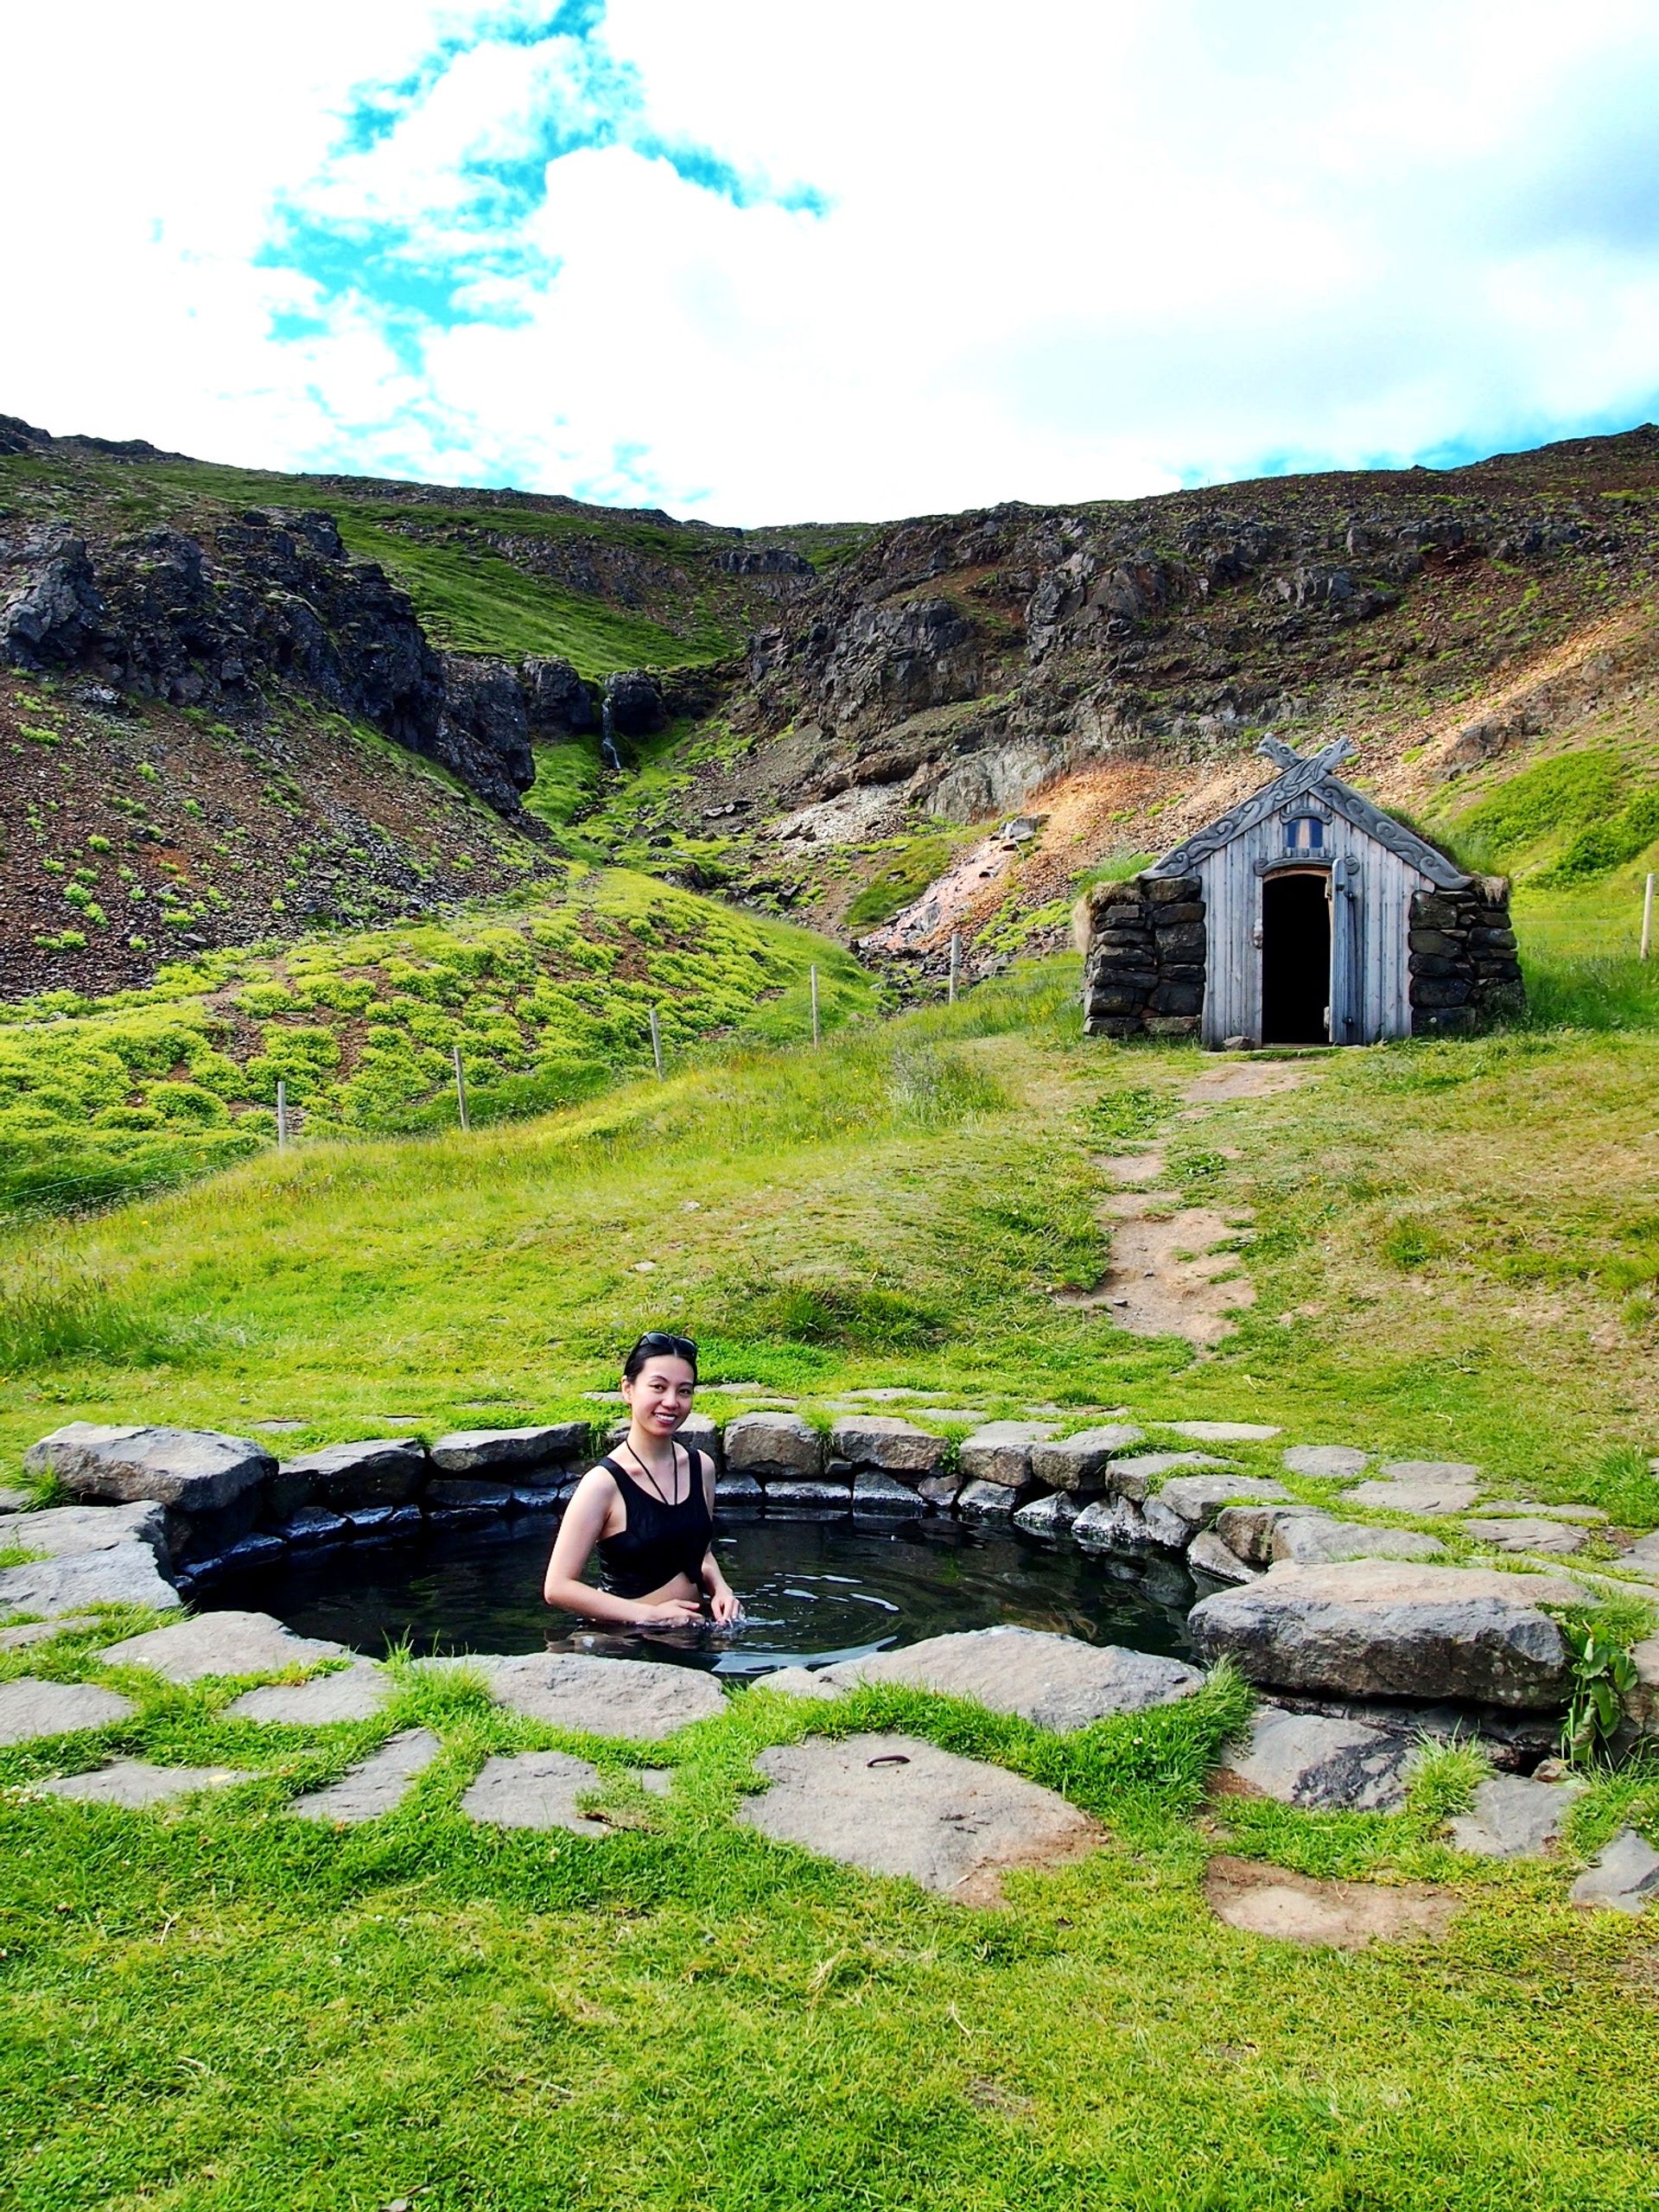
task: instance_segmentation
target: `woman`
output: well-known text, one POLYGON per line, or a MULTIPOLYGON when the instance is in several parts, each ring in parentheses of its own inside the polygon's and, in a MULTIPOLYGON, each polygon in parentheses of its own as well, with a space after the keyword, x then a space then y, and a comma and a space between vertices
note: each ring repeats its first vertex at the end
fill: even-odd
POLYGON ((690 1338, 652 1331, 640 1337, 624 1363, 621 1388, 632 1417, 627 1439, 583 1477, 566 1509, 544 1579, 545 1602, 596 1620, 636 1627, 679 1628, 701 1620, 705 1597, 714 1622, 722 1625, 741 1619, 741 1607, 721 1571, 712 1547, 715 1473, 712 1462, 674 1438, 690 1410, 696 1382, 696 1346, 690 1338), (581 1577, 596 1548, 607 1585, 597 1590, 581 1577))

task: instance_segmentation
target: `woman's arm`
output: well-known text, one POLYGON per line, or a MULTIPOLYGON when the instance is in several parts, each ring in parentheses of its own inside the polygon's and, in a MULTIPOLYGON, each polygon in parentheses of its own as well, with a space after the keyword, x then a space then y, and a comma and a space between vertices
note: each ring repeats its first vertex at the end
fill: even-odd
POLYGON ((566 1509, 550 1557, 543 1585, 546 1603, 595 1619, 618 1624, 671 1626, 700 1616, 700 1608, 694 1600, 670 1599, 651 1604, 624 1599, 587 1584, 580 1578, 600 1539, 618 1493, 612 1476, 597 1467, 584 1476, 566 1509))
MULTIPOLYGON (((729 1624, 741 1618, 742 1606, 725 1579, 715 1556, 712 1541, 702 1560, 698 1578, 709 1600, 712 1618, 716 1624, 729 1624)), ((713 1462, 709 1460, 705 1478, 705 1495, 711 1519, 714 1512, 715 1482, 713 1462)))

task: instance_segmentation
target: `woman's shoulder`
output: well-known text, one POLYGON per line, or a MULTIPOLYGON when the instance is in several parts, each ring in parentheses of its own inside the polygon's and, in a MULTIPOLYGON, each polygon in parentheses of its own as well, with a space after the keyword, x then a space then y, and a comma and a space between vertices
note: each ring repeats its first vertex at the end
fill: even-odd
POLYGON ((592 1465, 579 1479, 577 1488, 607 1486, 616 1489, 618 1471, 613 1462, 608 1457, 592 1465))

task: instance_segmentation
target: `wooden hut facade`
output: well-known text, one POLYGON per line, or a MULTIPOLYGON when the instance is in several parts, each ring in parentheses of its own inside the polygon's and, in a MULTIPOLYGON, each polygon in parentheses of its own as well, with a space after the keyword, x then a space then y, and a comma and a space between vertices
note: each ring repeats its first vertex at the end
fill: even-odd
POLYGON ((1342 739, 1307 759, 1271 737, 1260 748, 1282 772, 1255 793, 1128 881, 1094 887, 1086 901, 1084 1015, 1090 1034, 1197 1035, 1209 1047, 1289 1044, 1364 1044, 1428 1032, 1468 1030, 1521 1004, 1521 977, 1509 918, 1507 879, 1470 876, 1424 837, 1381 811, 1333 773, 1352 748, 1342 739))

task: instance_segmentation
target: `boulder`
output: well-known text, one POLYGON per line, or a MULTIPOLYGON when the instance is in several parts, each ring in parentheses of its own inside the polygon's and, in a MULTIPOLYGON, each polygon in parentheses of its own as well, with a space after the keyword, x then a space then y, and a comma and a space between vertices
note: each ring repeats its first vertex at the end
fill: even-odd
POLYGON ((761 1796, 745 1798, 737 1818, 773 1840, 793 1844, 873 1873, 909 1878, 958 1903, 988 1906, 1001 1902, 1001 1876, 1005 1868, 1040 1866, 1077 1858, 1094 1847, 1101 1834, 1094 1821, 1056 1794, 1001 1769, 963 1758, 903 1735, 858 1734, 835 1743, 821 1737, 763 1751, 755 1762, 771 1785, 761 1796))
POLYGON ((1448 1838, 1456 1848, 1469 1853, 1503 1859, 1538 1856, 1560 1839, 1574 1800, 1582 1793, 1582 1785, 1500 1775, 1481 1783, 1474 1791, 1471 1812, 1449 1822, 1448 1838))
POLYGON ((1071 1525, 1072 1537, 1082 1548, 1101 1551, 1121 1551, 1143 1548, 1150 1542, 1142 1509, 1131 1499, 1120 1497, 1106 1500, 1084 1507, 1071 1525))
POLYGON ((510 1709, 542 1722, 573 1731, 641 1740, 658 1740, 691 1723, 714 1717, 724 1710, 724 1699, 712 1675, 693 1668, 579 1654, 540 1653, 498 1662, 491 1676, 491 1694, 510 1709))
POLYGON ((1021 1496, 1019 1489, 983 1481, 974 1481, 967 1484, 956 1497, 956 1508, 960 1517, 968 1522, 987 1522, 1011 1518, 1021 1496))
POLYGON ((1112 1455, 1144 1440, 1144 1432, 1130 1423, 1103 1425, 1033 1448, 1030 1470, 1034 1479, 1053 1489, 1078 1492, 1098 1491, 1108 1484, 1112 1455))
POLYGON ((54 1618, 103 1606, 139 1606, 158 1611, 177 1610, 181 1602, 175 1584, 160 1570, 155 1552, 146 1544, 131 1541, 90 1553, 76 1553, 0 1570, 0 1617, 18 1611, 54 1618))
POLYGON ((598 727, 599 716, 591 694, 572 664, 559 658, 528 657, 519 664, 518 680, 524 694, 528 724, 533 735, 563 737, 587 733, 598 727))
POLYGON ((962 1442, 958 1459, 965 1480, 986 1482, 1009 1489, 1020 1489, 1033 1478, 1033 1446, 1052 1435, 1052 1424, 1014 1421, 999 1421, 988 1423, 962 1442))
POLYGON ((1632 1646, 1630 1656, 1637 1672, 1637 1688, 1624 1699, 1626 1719, 1643 1735, 1659 1737, 1659 1635, 1654 1635, 1632 1646))
POLYGON ((1463 1523, 1465 1534, 1478 1543, 1508 1552, 1569 1554, 1580 1549, 1588 1540, 1588 1533, 1583 1527, 1543 1518, 1481 1518, 1469 1519, 1463 1523))
POLYGON ((1642 1912, 1659 1891, 1659 1853, 1631 1829, 1620 1829, 1587 1870, 1574 1883, 1569 1893, 1573 1903, 1635 1914, 1642 1912))
POLYGON ((833 1455, 856 1467, 872 1467, 888 1473, 915 1478, 937 1474, 950 1451, 946 1440, 896 1416, 862 1415, 838 1420, 831 1431, 830 1447, 833 1455))
POLYGON ((763 1481, 772 1476, 816 1478, 823 1473, 825 1456, 824 1437, 800 1415, 789 1412, 759 1412, 741 1415, 728 1424, 724 1435, 726 1465, 733 1472, 744 1472, 763 1481))
POLYGON ((422 1502, 429 1518, 442 1522, 501 1517, 512 1509, 512 1491, 504 1484, 479 1478, 442 1478, 429 1480, 422 1502))
POLYGON ((289 1816, 353 1826, 393 1811, 404 1796, 411 1781, 439 1756, 442 1747, 437 1737, 423 1728, 397 1733, 334 1783, 296 1798, 283 1808, 289 1816))
POLYGON ((1282 1465, 1292 1473, 1315 1478, 1351 1478, 1361 1473, 1369 1463, 1369 1455, 1355 1447, 1344 1446, 1299 1446, 1287 1448, 1281 1455, 1282 1465))
POLYGON ((1199 1475, 1174 1477, 1145 1503, 1141 1510, 1148 1540, 1166 1550, 1184 1550, 1198 1529, 1213 1525, 1223 1506, 1232 1501, 1287 1501, 1290 1494, 1274 1479, 1243 1476, 1199 1475))
POLYGON ((1277 1566, 1259 1582, 1200 1599, 1188 1620, 1199 1656, 1210 1662, 1229 1656, 1249 1680, 1272 1687, 1317 1694, 1461 1700, 1510 1707, 1548 1709, 1563 1702, 1569 1685, 1569 1657, 1559 1629, 1540 1605, 1573 1603, 1579 1594, 1573 1585, 1558 1579, 1373 1559, 1317 1567, 1277 1566))
POLYGON ((643 671, 616 671, 606 679, 606 696, 612 712, 612 727, 619 735, 631 738, 656 734, 666 726, 667 716, 662 689, 657 677, 643 671))
POLYGON ((78 1501, 123 1503, 148 1499, 190 1516, 231 1506, 258 1486, 275 1471, 275 1459, 261 1444, 228 1434, 148 1426, 107 1426, 76 1421, 60 1428, 31 1446, 24 1459, 28 1472, 53 1475, 78 1501))
POLYGON ((935 1637, 827 1668, 821 1678, 838 1690, 858 1683, 892 1682, 972 1700, 992 1712, 1014 1714, 1055 1732, 1071 1732, 1107 1716, 1173 1701, 1198 1688, 1203 1678, 1197 1669, 1177 1659, 1007 1625, 935 1637))
POLYGON ((1311 1565, 1365 1558, 1416 1560, 1446 1557, 1445 1543, 1425 1532, 1389 1529, 1349 1522, 1308 1511, 1301 1514, 1285 1513, 1274 1527, 1268 1546, 1269 1563, 1286 1562, 1311 1565))
POLYGON ((915 1516, 922 1502, 916 1490, 890 1476, 875 1470, 861 1469, 853 1484, 852 1500, 854 1513, 915 1516))
POLYGON ((325 1659, 347 1656, 346 1647, 331 1641, 298 1637, 271 1616, 257 1612, 228 1610, 206 1614, 122 1641, 103 1650, 99 1656, 105 1666, 141 1666, 178 1685, 208 1677, 277 1673, 325 1659))
POLYGON ((1017 1508, 1012 1516, 1014 1525, 1028 1534, 1055 1540, 1068 1534, 1081 1509, 1077 1499, 1065 1491, 1047 1492, 1017 1508))
POLYGON ((0 1745, 8 1745, 49 1737, 97 1729, 131 1717, 137 1709, 128 1698, 92 1683, 60 1683, 23 1676, 0 1684, 0 1745))
MULTIPOLYGON (((844 1476, 837 1478, 833 1465, 827 1477, 817 1479, 772 1479, 766 1484, 764 1495, 768 1510, 807 1510, 846 1512, 851 1503, 851 1484, 844 1476)), ((911 1510, 915 1511, 915 1495, 911 1496, 911 1510)))
POLYGON ((273 1519, 286 1520, 307 1504, 317 1504, 336 1512, 358 1506, 405 1503, 421 1493, 428 1477, 427 1454, 418 1440, 409 1438, 391 1438, 336 1445, 285 1461, 270 1486, 273 1519))
POLYGON ((19 1547, 46 1557, 61 1557, 106 1550, 128 1542, 144 1545, 163 1567, 168 1558, 165 1510, 154 1501, 140 1500, 126 1504, 66 1507, 0 1517, 0 1548, 19 1547))
POLYGON ((1287 1711, 1266 1705, 1254 1713, 1249 1738, 1228 1750, 1219 1769, 1224 1785, 1245 1794, 1266 1796, 1302 1809, 1393 1812, 1405 1804, 1407 1773, 1416 1745, 1409 1735, 1352 1720, 1287 1711))
POLYGON ((491 1757, 461 1801, 461 1810, 475 1821, 499 1827, 534 1830, 563 1829, 601 1840, 613 1833, 604 1819, 579 1810, 577 1799, 601 1788, 602 1778, 592 1764, 561 1751, 544 1751, 491 1757))
POLYGON ((430 1446, 431 1465, 442 1474, 453 1478, 479 1475, 492 1478, 505 1475, 516 1483, 530 1470, 556 1466, 567 1469, 587 1455, 589 1446, 589 1427, 586 1421, 574 1421, 538 1427, 456 1432, 444 1435, 430 1446))
POLYGON ((1256 1580, 1262 1570, 1249 1565, 1235 1554, 1215 1530, 1205 1530, 1194 1536, 1187 1550, 1187 1564, 1193 1572, 1227 1584, 1236 1584, 1256 1580))
POLYGON ((1112 1459, 1106 1472, 1105 1488, 1109 1495, 1141 1502, 1147 1497, 1154 1483, 1178 1468, 1220 1468, 1228 1463, 1200 1452, 1154 1452, 1112 1459))

